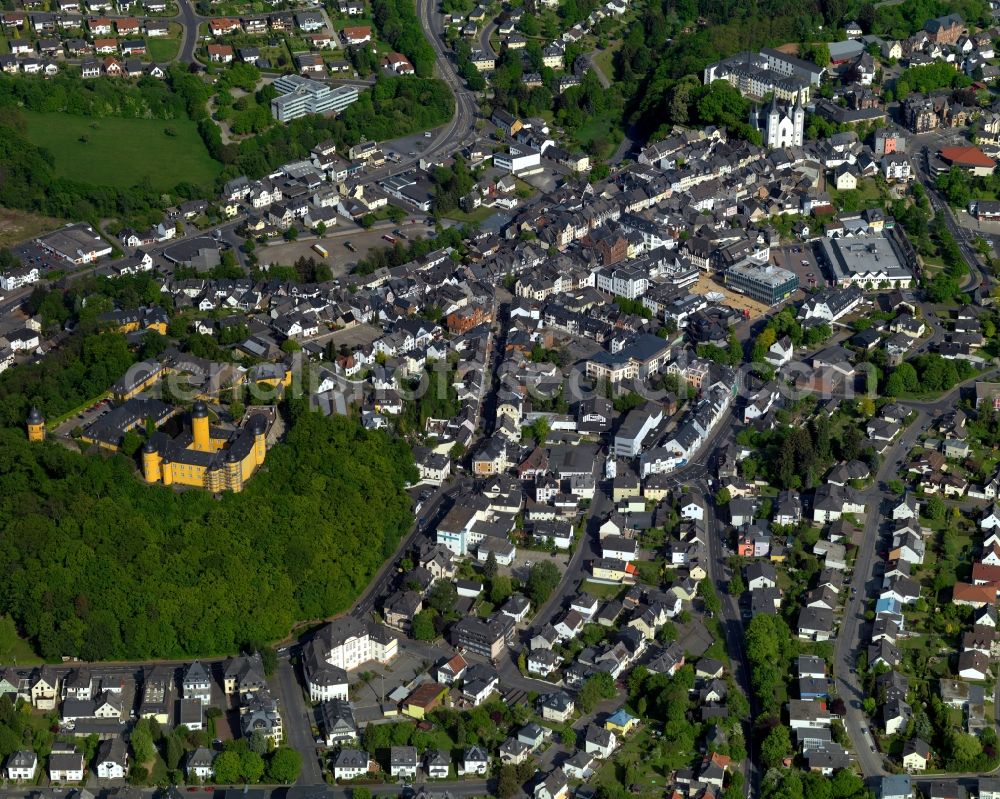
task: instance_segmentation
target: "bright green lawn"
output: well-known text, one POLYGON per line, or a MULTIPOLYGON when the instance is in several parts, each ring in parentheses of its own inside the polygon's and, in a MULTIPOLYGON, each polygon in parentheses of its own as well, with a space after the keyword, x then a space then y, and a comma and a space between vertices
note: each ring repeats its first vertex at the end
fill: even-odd
POLYGON ((179 50, 180 44, 180 40, 175 38, 147 38, 147 51, 151 60, 155 63, 163 64, 170 61, 175 58, 179 50))
POLYGON ((197 131, 195 123, 189 120, 160 120, 82 117, 63 113, 42 113, 25 111, 29 137, 33 143, 49 150, 55 158, 56 175, 97 185, 127 188, 148 179, 154 189, 167 191, 184 181, 208 187, 221 170, 221 165, 210 157, 197 131))

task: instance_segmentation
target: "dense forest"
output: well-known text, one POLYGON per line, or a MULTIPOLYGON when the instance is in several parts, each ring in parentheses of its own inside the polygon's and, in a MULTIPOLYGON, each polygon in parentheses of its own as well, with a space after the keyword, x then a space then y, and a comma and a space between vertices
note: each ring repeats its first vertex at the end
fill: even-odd
POLYGON ((10 614, 44 657, 75 656, 87 659, 145 658, 232 652, 245 645, 285 637, 295 620, 325 617, 345 609, 365 585, 412 520, 403 484, 416 478, 408 448, 380 432, 366 432, 353 419, 320 417, 302 402, 291 404, 287 440, 269 452, 267 463, 242 494, 215 497, 200 491, 179 492, 143 484, 125 457, 82 456, 53 443, 30 446, 19 429, 0 430, 0 554, 6 567, 0 583, 0 612, 10 614))

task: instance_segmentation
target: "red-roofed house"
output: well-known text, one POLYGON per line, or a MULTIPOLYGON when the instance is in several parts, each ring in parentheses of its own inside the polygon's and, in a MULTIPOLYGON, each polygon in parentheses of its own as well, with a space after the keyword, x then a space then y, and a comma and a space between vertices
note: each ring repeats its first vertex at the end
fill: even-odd
POLYGON ((211 61, 221 63, 229 63, 233 61, 234 55, 234 51, 232 46, 224 44, 208 44, 208 54, 211 61))
POLYGON ((215 18, 209 21, 209 28, 212 35, 217 37, 232 34, 240 31, 241 27, 240 19, 230 18, 215 18))
POLYGON ((943 147, 938 154, 949 165, 965 169, 975 176, 987 176, 992 175, 997 163, 977 147, 969 146, 943 147))
POLYGON ((95 36, 104 36, 109 35, 112 31, 112 22, 110 19, 102 17, 89 20, 87 24, 90 33, 95 36))
POLYGON ((136 35, 140 32, 141 27, 138 18, 123 18, 116 21, 116 26, 118 34, 123 36, 136 35))
POLYGON ((978 562, 973 564, 972 571, 972 581, 974 585, 984 585, 992 583, 1000 583, 1000 566, 990 565, 978 562))
POLYGON ((110 77, 120 77, 123 73, 122 65, 116 58, 108 56, 103 62, 104 74, 110 77))
POLYGON ((991 604, 995 604, 997 599, 997 587, 986 585, 973 585, 966 583, 956 583, 953 587, 953 603, 957 605, 967 605, 975 607, 981 607, 991 604))
POLYGON ((342 32, 343 41, 345 45, 351 46, 363 44, 372 41, 371 28, 368 26, 361 26, 357 27, 345 27, 342 32))
POLYGON ((384 59, 383 64, 394 72, 399 75, 411 75, 415 74, 414 67, 406 57, 399 53, 391 53, 384 59))

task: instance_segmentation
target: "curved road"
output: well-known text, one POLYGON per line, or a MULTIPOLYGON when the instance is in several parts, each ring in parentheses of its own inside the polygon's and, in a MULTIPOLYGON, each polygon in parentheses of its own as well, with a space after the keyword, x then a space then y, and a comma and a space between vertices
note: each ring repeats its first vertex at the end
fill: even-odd
POLYGON ((443 47, 443 21, 435 6, 436 0, 417 0, 417 9, 423 32, 437 54, 437 70, 441 78, 447 83, 455 98, 455 113, 450 123, 436 134, 430 147, 425 150, 423 157, 435 157, 443 154, 450 155, 466 144, 474 130, 478 104, 475 94, 466 88, 463 80, 457 73, 453 62, 443 47))

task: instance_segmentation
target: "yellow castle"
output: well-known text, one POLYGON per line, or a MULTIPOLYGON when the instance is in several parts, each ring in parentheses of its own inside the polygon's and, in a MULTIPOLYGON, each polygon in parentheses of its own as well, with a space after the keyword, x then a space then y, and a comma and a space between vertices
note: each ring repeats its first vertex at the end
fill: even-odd
POLYGON ((198 487, 216 493, 224 491, 241 491, 245 483, 264 462, 266 455, 267 418, 262 414, 254 414, 242 428, 227 429, 210 426, 208 408, 203 401, 196 401, 190 415, 191 428, 173 439, 161 431, 155 432, 144 445, 142 456, 143 473, 146 481, 152 483, 161 482, 165 485, 182 485, 198 487))

